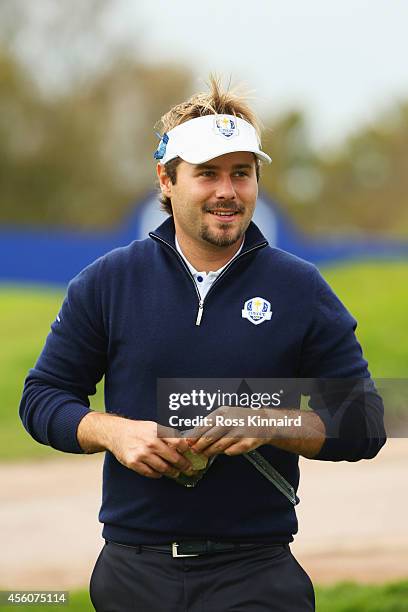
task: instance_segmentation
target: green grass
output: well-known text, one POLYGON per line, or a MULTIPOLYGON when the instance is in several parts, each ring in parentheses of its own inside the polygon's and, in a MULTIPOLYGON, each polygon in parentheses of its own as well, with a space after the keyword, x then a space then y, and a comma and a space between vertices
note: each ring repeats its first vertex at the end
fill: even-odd
MULTIPOLYGON (((384 585, 359 585, 352 583, 342 583, 328 587, 316 587, 316 612, 408 612, 408 580, 384 585)), ((69 612, 90 612, 94 611, 88 592, 84 591, 70 592, 70 604, 62 606, 17 606, 0 606, 1 611, 26 610, 35 610, 39 612, 44 612, 56 609, 69 612)))
MULTIPOLYGON (((54 289, 43 288, 0 286, 0 394, 2 406, 0 420, 0 460, 29 457, 36 458, 55 456, 55 450, 37 443, 25 432, 18 415, 18 408, 25 377, 29 369, 34 366, 53 321, 58 313, 65 293, 54 289)), ((102 406, 101 388, 92 401, 92 407, 99 408, 102 406)))
POLYGON ((378 263, 360 263, 321 269, 323 275, 346 306, 358 321, 357 334, 369 364, 372 375, 376 378, 408 378, 408 262, 380 262, 378 263))
MULTIPOLYGON (((359 322, 357 333, 375 378, 398 377, 408 377, 408 262, 394 263, 361 263, 322 269, 323 275, 359 322)), ((0 460, 54 456, 56 451, 34 442, 24 431, 18 417, 18 408, 24 379, 29 369, 35 363, 51 324, 59 310, 65 292, 43 288, 0 286, 0 394, 2 406, 0 420, 0 460)), ((92 401, 92 407, 99 409, 104 405, 100 384, 98 394, 92 401)))
POLYGON ((316 608, 317 612, 408 612, 408 581, 402 581, 383 585, 357 585, 353 583, 342 583, 329 587, 316 587, 316 608))

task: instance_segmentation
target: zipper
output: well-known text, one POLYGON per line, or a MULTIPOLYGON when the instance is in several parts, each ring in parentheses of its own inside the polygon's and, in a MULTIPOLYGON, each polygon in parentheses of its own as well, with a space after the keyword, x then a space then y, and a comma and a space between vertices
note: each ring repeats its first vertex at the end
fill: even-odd
POLYGON ((203 314, 205 302, 214 287, 233 265, 241 258, 252 252, 265 246, 269 243, 265 241, 255 246, 240 254, 231 261, 213 283, 207 293, 205 299, 202 299, 198 288, 194 278, 184 260, 175 247, 160 237, 153 233, 148 234, 153 238, 161 242, 170 248, 176 255, 183 265, 184 269, 192 280, 198 299, 198 310, 195 325, 200 327, 203 314))
POLYGON ((198 298, 199 305, 196 320, 196 326, 200 325, 203 312, 204 304, 204 300, 202 300, 200 293, 194 278, 184 260, 176 249, 172 245, 155 234, 151 233, 150 235, 155 239, 161 242, 171 248, 181 262, 185 270, 192 281, 198 298))
POLYGON ((204 305, 204 301, 200 296, 198 312, 197 311, 196 326, 200 326, 203 313, 204 305))
POLYGON ((264 240, 264 242, 257 245, 249 249, 243 253, 241 253, 231 261, 217 278, 211 286, 208 292, 207 291, 206 299, 213 289, 214 287, 227 272, 235 263, 237 261, 241 258, 254 251, 265 246, 267 246, 268 242, 264 240))

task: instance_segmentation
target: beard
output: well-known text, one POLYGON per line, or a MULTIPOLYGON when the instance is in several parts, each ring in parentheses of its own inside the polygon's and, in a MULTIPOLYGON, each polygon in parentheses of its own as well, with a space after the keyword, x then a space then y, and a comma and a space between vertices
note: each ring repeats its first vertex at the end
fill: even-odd
POLYGON ((221 247, 225 247, 233 245, 235 243, 243 236, 245 229, 241 227, 237 228, 231 234, 229 226, 221 229, 221 230, 217 232, 210 229, 208 225, 203 225, 200 232, 200 237, 207 242, 213 245, 221 247))
MULTIPOLYGON (((203 223, 200 230, 200 238, 213 245, 220 247, 226 247, 235 244, 244 234, 249 224, 250 219, 246 224, 241 224, 232 231, 229 226, 220 224, 219 228, 216 230, 210 228, 208 224, 203 223)), ((223 205, 219 205, 211 207, 207 205, 203 207, 203 211, 208 213, 215 209, 220 210, 232 210, 236 212, 240 215, 244 213, 245 208, 234 203, 224 202, 223 205)))

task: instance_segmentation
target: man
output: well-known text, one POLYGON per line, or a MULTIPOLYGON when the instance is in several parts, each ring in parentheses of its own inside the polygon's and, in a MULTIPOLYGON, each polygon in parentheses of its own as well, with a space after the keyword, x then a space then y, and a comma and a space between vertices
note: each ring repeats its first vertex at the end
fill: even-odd
MULTIPOLYGON (((291 554, 289 544, 298 529, 293 501, 246 460, 256 448, 289 490, 296 491, 298 484, 298 456, 324 460, 355 460, 374 457, 385 442, 382 402, 372 385, 366 385, 345 404, 334 391, 323 394, 330 406, 312 395, 313 411, 302 412, 301 427, 265 427, 261 436, 253 428, 238 432, 236 425, 198 427, 185 438, 171 433, 158 436, 156 389, 160 379, 354 379, 370 381, 367 365, 354 334, 356 323, 312 265, 270 246, 251 220, 257 199, 260 164, 271 160, 260 148, 255 117, 241 97, 224 91, 214 79, 209 94, 199 94, 170 110, 162 119, 163 135, 155 155, 162 203, 170 216, 149 238, 109 253, 82 271, 69 285, 67 296, 38 361, 26 380, 21 406, 22 422, 35 439, 65 452, 90 453, 106 451, 101 516, 106 543, 96 563, 91 580, 91 598, 97 611, 288 611, 314 610, 314 593, 310 579, 291 554), (218 457, 195 487, 181 487, 174 479, 196 477, 194 457, 218 457), (90 411, 88 397, 104 374, 106 414, 90 411)), ((282 409, 264 408, 262 415, 282 416, 282 409)), ((287 417, 299 415, 299 404, 284 410, 287 417)))

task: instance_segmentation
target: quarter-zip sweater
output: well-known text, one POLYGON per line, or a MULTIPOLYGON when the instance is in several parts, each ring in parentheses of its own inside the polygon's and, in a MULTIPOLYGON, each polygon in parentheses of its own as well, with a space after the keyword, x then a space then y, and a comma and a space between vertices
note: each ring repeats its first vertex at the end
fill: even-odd
POLYGON ((242 243, 238 250, 233 257, 231 257, 229 261, 216 271, 201 271, 203 272, 197 271, 184 255, 181 249, 176 236, 175 241, 177 251, 181 256, 191 273, 199 291, 201 299, 204 300, 208 291, 216 279, 222 272, 225 267, 228 266, 231 261, 240 254, 243 246, 243 238, 242 243))
MULTIPOLYGON (((367 364, 354 334, 356 323, 313 265, 271 246, 252 222, 248 228, 241 253, 226 266, 202 301, 190 271, 175 247, 174 223, 171 217, 147 238, 110 252, 83 270, 69 285, 67 295, 37 363, 26 379, 19 413, 26 428, 36 441, 66 452, 82 453, 76 434, 80 421, 89 411, 89 396, 95 393, 95 385, 105 375, 105 411, 138 420, 157 420, 156 387, 160 378, 369 378, 367 364), (260 296, 271 303, 273 316, 257 326, 241 316, 245 301, 260 296)), ((106 451, 103 475, 103 497, 99 520, 104 523, 103 537, 124 544, 151 544, 198 538, 229 541, 290 542, 297 530, 296 512, 288 500, 243 457, 220 455, 196 488, 183 488, 169 478, 149 479, 121 465, 111 453, 106 451)), ((336 435, 327 438, 315 459, 354 461, 375 456, 385 441, 382 400, 373 388, 349 404, 336 435)), ((299 480, 298 455, 264 444, 258 449, 297 491, 299 480)), ((323 410, 321 416, 330 432, 331 420, 323 410)))

